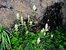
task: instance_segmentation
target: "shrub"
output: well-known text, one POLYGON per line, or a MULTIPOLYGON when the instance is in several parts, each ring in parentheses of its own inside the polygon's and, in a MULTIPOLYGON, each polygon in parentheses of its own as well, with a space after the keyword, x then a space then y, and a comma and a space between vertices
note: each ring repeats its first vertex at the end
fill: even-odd
POLYGON ((31 29, 33 28, 31 28, 33 24, 31 20, 30 19, 26 21, 30 21, 26 23, 23 19, 22 16, 20 20, 19 19, 15 26, 13 31, 12 34, 11 38, 12 50, 45 50, 43 49, 48 50, 54 50, 59 49, 64 50, 65 45, 66 47, 66 42, 64 41, 66 41, 65 37, 65 33, 66 27, 65 29, 66 26, 60 27, 60 28, 55 30, 51 32, 49 32, 47 28, 48 27, 46 24, 45 29, 44 27, 41 31, 34 33, 35 32, 31 32, 31 29))
POLYGON ((8 35, 9 33, 2 27, 0 27, 0 50, 55 50, 59 49, 60 50, 64 50, 64 49, 66 45, 66 26, 59 27, 59 28, 51 32, 49 31, 48 31, 47 27, 48 29, 48 25, 46 24, 45 28, 42 28, 42 30, 38 32, 35 33, 31 31, 33 24, 33 20, 32 22, 30 18, 28 18, 29 20, 28 19, 26 23, 23 18, 24 17, 19 17, 19 20, 18 18, 17 22, 14 27, 12 32, 10 34, 12 35, 8 35))

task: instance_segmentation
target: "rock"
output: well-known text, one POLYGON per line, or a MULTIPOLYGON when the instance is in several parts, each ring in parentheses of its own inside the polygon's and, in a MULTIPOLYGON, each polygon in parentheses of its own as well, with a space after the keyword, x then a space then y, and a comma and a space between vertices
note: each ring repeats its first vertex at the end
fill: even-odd
POLYGON ((15 19, 15 15, 11 10, 6 8, 2 8, 1 10, 0 8, 0 23, 4 25, 4 26, 9 28, 10 27, 14 24, 15 19))
POLYGON ((34 20, 38 21, 42 19, 44 12, 46 7, 51 5, 55 3, 56 2, 64 2, 65 4, 65 6, 63 8, 63 14, 65 19, 66 17, 66 1, 62 0, 49 0, 51 1, 47 0, 0 0, 0 23, 6 27, 9 28, 13 25, 15 20, 16 20, 16 14, 19 13, 21 17, 22 15, 24 18, 28 18, 27 17, 29 14, 31 16, 33 13, 33 6, 35 5, 37 9, 35 12, 36 13, 35 17, 36 19, 34 20))

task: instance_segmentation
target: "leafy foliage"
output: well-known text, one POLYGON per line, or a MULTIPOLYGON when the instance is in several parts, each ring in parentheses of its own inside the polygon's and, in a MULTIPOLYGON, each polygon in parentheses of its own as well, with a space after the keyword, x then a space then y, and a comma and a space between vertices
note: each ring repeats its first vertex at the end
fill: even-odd
POLYGON ((0 25, 0 50, 10 50, 11 49, 11 45, 10 38, 8 34, 4 29, 3 26, 0 25))
MULTIPOLYGON (((49 32, 47 28, 43 28, 41 31, 37 32, 36 33, 32 32, 31 31, 32 28, 31 28, 33 24, 33 21, 32 23, 31 19, 28 18, 29 20, 27 20, 27 23, 24 21, 22 17, 21 18, 20 17, 18 21, 17 19, 17 22, 14 27, 12 32, 9 34, 13 34, 12 35, 8 35, 8 34, 4 28, 2 27, 0 27, 0 50, 55 50, 59 49, 60 50, 64 50, 66 45, 66 26, 59 27, 59 28, 51 32, 50 31, 49 32)), ((47 27, 47 26, 46 25, 46 27, 47 27)))
MULTIPOLYGON (((31 32, 31 28, 33 24, 32 23, 30 19, 29 18, 29 22, 26 23, 23 19, 21 21, 21 19, 17 21, 19 22, 15 24, 17 24, 17 26, 16 28, 18 28, 16 32, 16 30, 15 27, 12 33, 11 39, 12 49, 13 50, 44 50, 42 49, 49 50, 56 50, 57 49, 64 50, 64 49, 66 45, 66 39, 65 34, 66 36, 65 32, 66 34, 65 29, 66 31, 66 26, 59 27, 59 28, 51 32, 46 29, 48 28, 45 29, 44 27, 41 31, 34 33, 35 32, 31 32), (28 24, 28 25, 27 26, 27 24, 28 24)), ((27 21, 28 21, 28 20, 27 19, 27 21)))

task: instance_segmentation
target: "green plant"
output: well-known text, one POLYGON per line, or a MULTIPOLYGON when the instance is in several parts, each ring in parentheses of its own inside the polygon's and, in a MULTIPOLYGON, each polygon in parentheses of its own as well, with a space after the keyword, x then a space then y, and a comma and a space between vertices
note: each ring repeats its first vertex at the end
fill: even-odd
POLYGON ((66 26, 60 27, 60 28, 55 30, 51 32, 48 31, 48 25, 46 24, 45 28, 44 28, 40 31, 35 34, 35 33, 30 31, 31 29, 32 24, 33 25, 31 20, 29 19, 31 18, 28 18, 28 22, 27 24, 24 20, 23 22, 23 17, 21 17, 20 21, 19 19, 15 26, 13 31, 12 34, 11 38, 12 50, 56 50, 57 48, 63 50, 64 50, 65 45, 66 47, 66 41, 65 43, 66 39, 65 35, 66 31, 65 33, 66 27, 65 29, 66 26))
POLYGON ((10 40, 8 33, 4 30, 3 26, 0 25, 0 50, 10 50, 11 49, 11 45, 10 40))
POLYGON ((48 24, 46 24, 45 29, 44 27, 41 31, 34 33, 35 32, 31 32, 31 29, 33 28, 31 28, 33 24, 33 22, 29 17, 28 15, 28 17, 27 24, 26 21, 24 21, 23 17, 20 17, 18 13, 17 17, 18 15, 17 19, 18 19, 16 24, 15 25, 12 29, 13 29, 11 33, 10 34, 12 35, 7 35, 10 33, 6 32, 6 29, 2 27, 4 26, 0 26, 0 50, 55 50, 59 49, 60 50, 64 50, 66 46, 66 26, 59 27, 59 28, 53 31, 52 32, 48 31, 48 24))

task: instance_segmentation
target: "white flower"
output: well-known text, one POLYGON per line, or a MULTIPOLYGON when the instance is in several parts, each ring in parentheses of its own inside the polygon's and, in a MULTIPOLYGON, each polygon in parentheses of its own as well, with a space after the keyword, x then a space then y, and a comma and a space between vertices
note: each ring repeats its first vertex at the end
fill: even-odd
POLYGON ((16 16, 17 20, 21 19, 20 18, 19 14, 18 12, 16 16))
POLYGON ((30 21, 30 25, 32 25, 32 23, 34 22, 30 21))
POLYGON ((48 24, 46 22, 45 28, 48 28, 48 24))
POLYGON ((30 20, 30 16, 28 14, 28 23, 30 20))
POLYGON ((39 37, 37 40, 37 44, 39 44, 41 40, 40 39, 39 37))
POLYGON ((44 37, 46 34, 46 32, 44 32, 44 37))
POLYGON ((49 22, 49 19, 48 20, 49 22))
POLYGON ((41 34, 42 33, 45 31, 44 28, 41 30, 41 34))
POLYGON ((51 34, 51 37, 53 37, 53 34, 51 34))
POLYGON ((30 31, 26 31, 26 34, 30 33, 28 32, 30 31))
POLYGON ((33 5, 33 10, 36 11, 36 9, 37 9, 35 5, 33 5))
POLYGON ((48 31, 48 24, 46 23, 45 27, 45 31, 48 31))
POLYGON ((26 22, 24 21, 23 25, 26 26, 26 22))
POLYGON ((23 25, 23 17, 21 17, 21 22, 23 25))
POLYGON ((14 27, 16 32, 17 30, 18 32, 18 25, 16 23, 14 27))
POLYGON ((45 50, 44 48, 43 50, 45 50))

